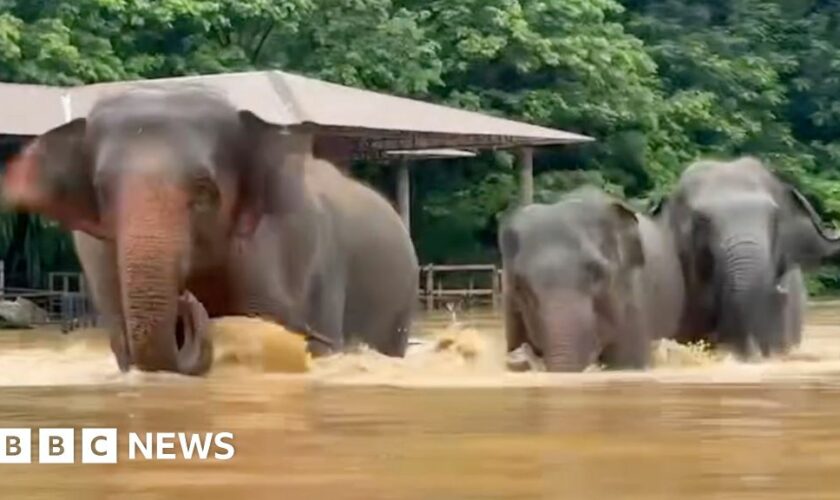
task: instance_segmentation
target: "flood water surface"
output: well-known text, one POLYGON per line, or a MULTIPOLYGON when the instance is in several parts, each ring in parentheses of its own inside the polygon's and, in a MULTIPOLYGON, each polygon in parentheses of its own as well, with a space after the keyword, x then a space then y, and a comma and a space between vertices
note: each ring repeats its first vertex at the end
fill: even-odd
POLYGON ((119 432, 119 463, 112 465, 0 465, 0 498, 137 499, 272 499, 276 498, 443 499, 456 498, 789 499, 838 498, 840 482, 840 304, 812 306, 802 348, 788 359, 743 364, 724 356, 698 352, 665 343, 657 348, 657 367, 645 372, 593 372, 578 374, 506 373, 500 319, 489 313, 459 315, 454 326, 447 314, 423 317, 416 331, 430 342, 414 346, 405 360, 390 359, 365 351, 314 362, 311 373, 276 373, 260 360, 266 343, 220 348, 218 366, 204 379, 156 374, 119 374, 101 332, 0 331, 0 427, 116 427, 119 432), (232 432, 235 455, 229 460, 128 460, 126 441, 130 432, 232 432))

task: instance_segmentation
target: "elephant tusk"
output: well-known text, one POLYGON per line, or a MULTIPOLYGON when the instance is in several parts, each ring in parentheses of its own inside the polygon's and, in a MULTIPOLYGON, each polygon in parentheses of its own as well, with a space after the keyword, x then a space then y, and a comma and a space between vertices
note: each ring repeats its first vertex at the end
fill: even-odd
POLYGON ((776 291, 780 294, 783 295, 787 295, 788 293, 788 288, 783 284, 779 283, 776 287, 776 291))
POLYGON ((306 340, 312 339, 316 340, 322 343, 331 348, 334 346, 332 340, 316 332, 308 325, 305 326, 305 331, 304 336, 308 339, 306 340))
MULTIPOLYGON (((307 340, 313 339, 322 343, 331 348, 334 347, 334 342, 330 339, 313 330, 310 325, 306 324, 299 326, 290 325, 281 321, 273 320, 289 330, 302 336, 307 340)), ((252 317, 261 317, 257 314, 248 314, 252 317)))

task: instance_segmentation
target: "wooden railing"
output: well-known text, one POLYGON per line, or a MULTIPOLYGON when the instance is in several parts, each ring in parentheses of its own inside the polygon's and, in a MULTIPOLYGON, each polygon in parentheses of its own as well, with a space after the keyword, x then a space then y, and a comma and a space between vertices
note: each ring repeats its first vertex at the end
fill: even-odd
POLYGON ((489 302, 494 308, 498 308, 501 303, 502 286, 501 271, 498 266, 492 264, 464 265, 438 265, 430 264, 421 267, 420 296, 424 302, 427 310, 433 310, 435 307, 455 301, 470 305, 477 302, 489 302), (466 274, 466 286, 463 282, 456 288, 444 288, 443 275, 466 274), (489 282, 489 287, 475 287, 475 277, 485 275, 485 283, 489 282))

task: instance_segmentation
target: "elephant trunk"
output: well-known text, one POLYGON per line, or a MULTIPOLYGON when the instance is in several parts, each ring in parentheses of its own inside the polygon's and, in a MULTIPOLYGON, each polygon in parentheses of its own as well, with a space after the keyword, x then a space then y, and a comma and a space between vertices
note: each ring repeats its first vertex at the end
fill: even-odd
POLYGON ((146 371, 178 371, 178 344, 176 332, 179 312, 179 298, 184 279, 183 263, 188 254, 189 220, 185 193, 170 183, 148 178, 135 177, 125 180, 117 198, 116 241, 125 329, 132 360, 139 369, 146 371))
POLYGON ((581 372, 596 358, 598 345, 597 339, 596 320, 591 302, 583 297, 560 297, 539 313, 539 325, 542 336, 543 359, 547 370, 551 372, 581 372))
POLYGON ((747 356, 751 348, 751 341, 755 341, 763 353, 768 353, 774 334, 773 324, 768 319, 773 313, 774 305, 773 300, 776 294, 775 266, 771 256, 769 243, 756 235, 739 235, 722 240, 723 265, 720 270, 724 275, 719 277, 723 286, 719 332, 722 341, 729 343, 739 355, 747 356))

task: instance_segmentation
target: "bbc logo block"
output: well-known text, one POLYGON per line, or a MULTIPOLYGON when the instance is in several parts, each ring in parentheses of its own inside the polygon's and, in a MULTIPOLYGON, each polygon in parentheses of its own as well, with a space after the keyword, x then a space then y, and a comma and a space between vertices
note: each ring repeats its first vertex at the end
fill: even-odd
MULTIPOLYGON (((71 464, 76 463, 75 435, 76 431, 72 428, 42 428, 37 430, 38 440, 38 453, 37 462, 43 464, 71 464)), ((117 428, 86 428, 81 430, 81 463, 102 464, 117 464, 117 428)), ((29 464, 33 462, 32 437, 34 433, 33 429, 25 428, 0 429, 0 464, 29 464)))
POLYGON ((113 428, 87 428, 82 430, 82 463, 103 464, 113 464, 117 463, 117 429, 113 428))
MULTIPOLYGON (((72 428, 0 428, 0 464, 35 464, 33 449, 33 436, 37 435, 37 464, 74 464, 80 459, 82 464, 117 464, 119 455, 118 429, 114 428, 84 428, 79 431, 72 428)), ((186 460, 231 460, 235 454, 233 433, 227 432, 214 433, 156 432, 135 433, 129 432, 125 443, 128 460, 175 460, 179 458, 186 460)))
POLYGON ((74 429, 70 428, 44 428, 39 430, 39 462, 51 464, 72 464, 75 460, 75 454, 74 429))
POLYGON ((31 463, 31 430, 27 428, 9 428, 5 429, 0 429, 0 463, 15 464, 27 464, 31 463))

